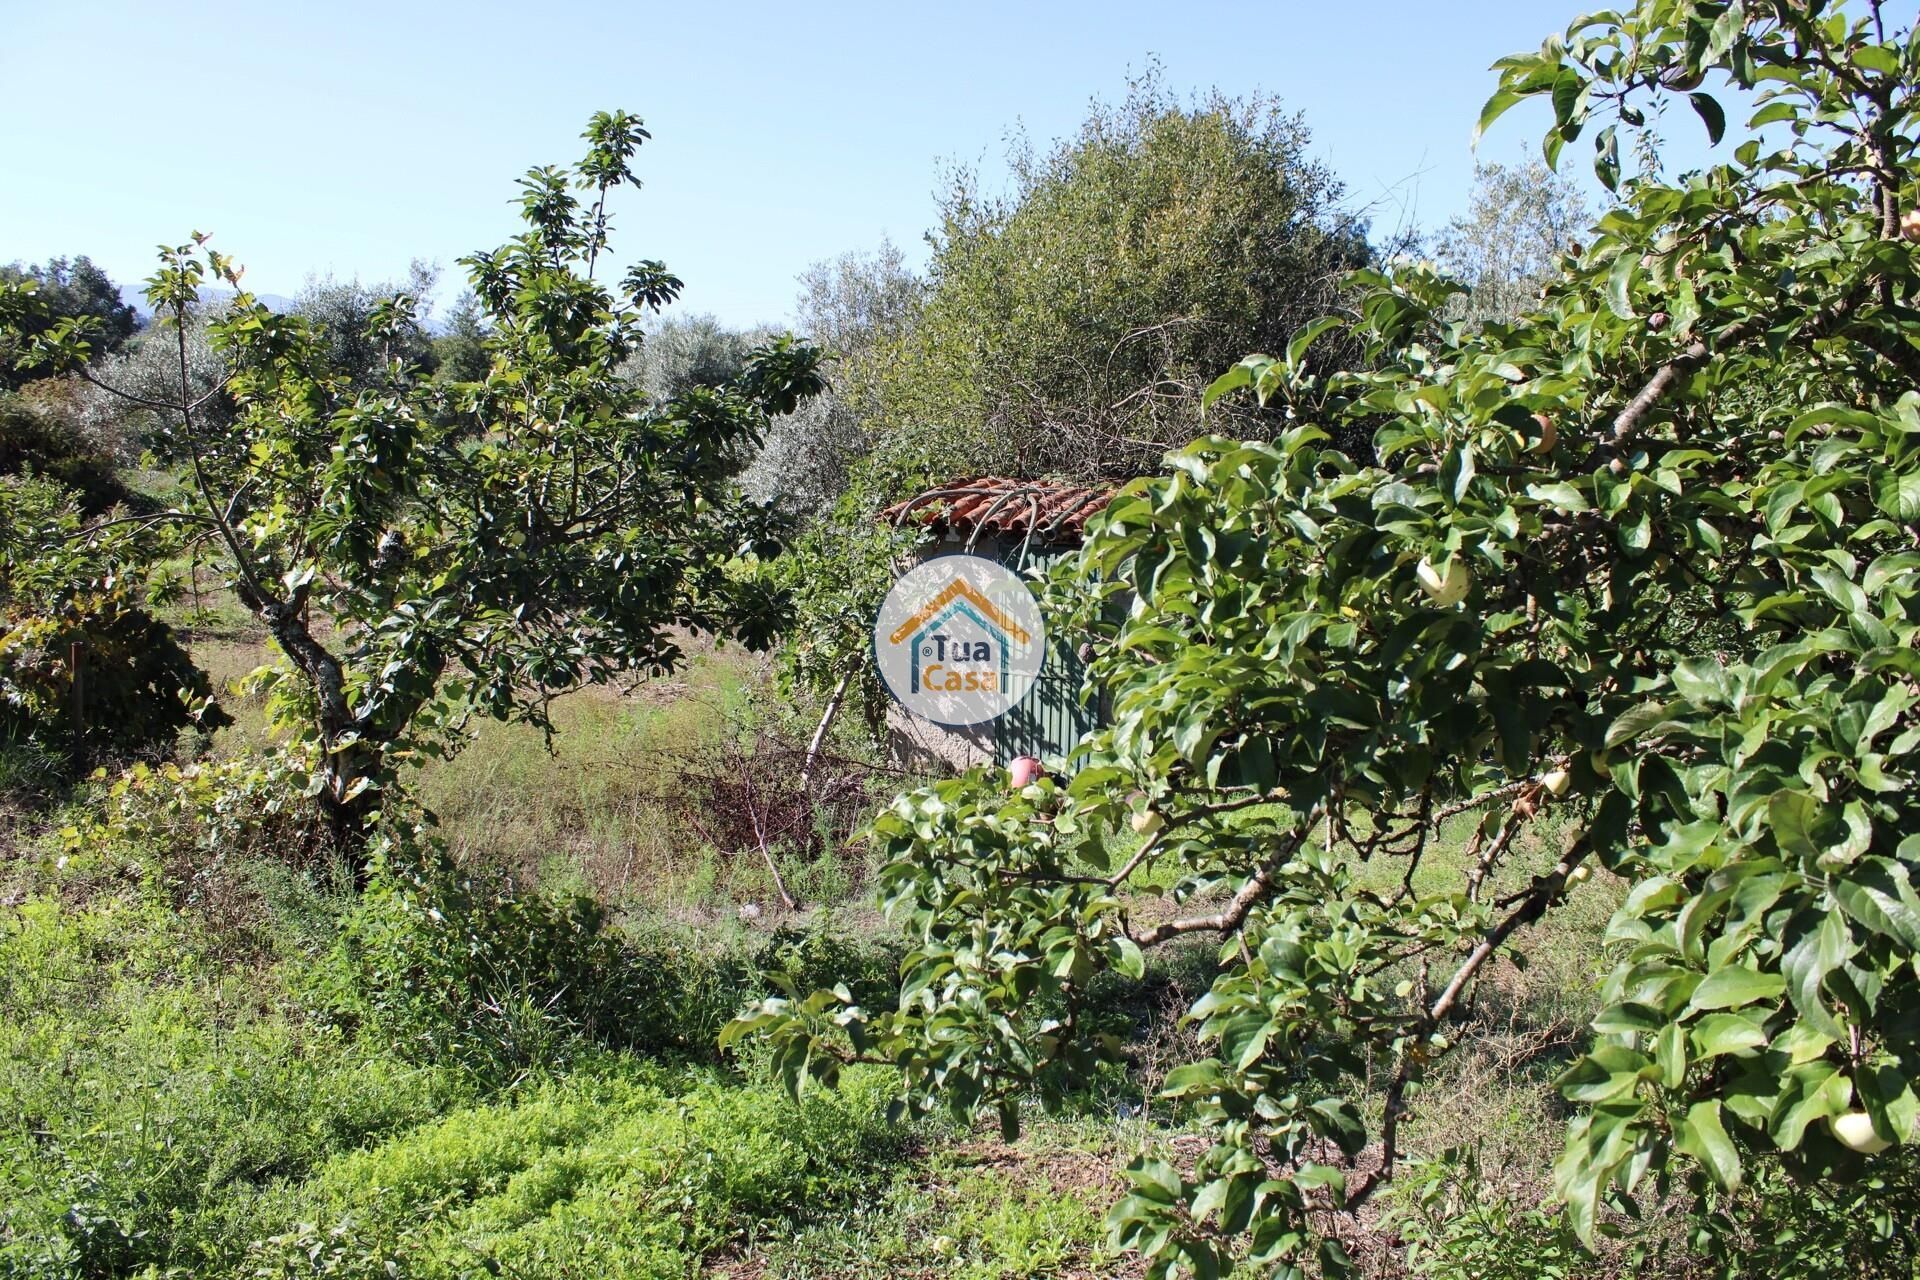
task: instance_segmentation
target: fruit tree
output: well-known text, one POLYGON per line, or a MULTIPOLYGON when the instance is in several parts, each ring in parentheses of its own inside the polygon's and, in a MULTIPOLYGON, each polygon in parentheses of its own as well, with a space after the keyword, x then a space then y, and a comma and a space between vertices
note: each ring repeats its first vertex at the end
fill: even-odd
POLYGON ((1356 311, 1307 327, 1279 355, 1250 357, 1212 388, 1293 410, 1290 428, 1270 443, 1200 440, 1113 502, 1053 586, 1055 605, 1098 638, 1090 679, 1111 698, 1112 722, 1080 743, 1067 776, 1004 796, 1004 782, 980 772, 903 795, 876 821, 887 904, 913 939, 897 1009, 861 1009, 833 991, 779 997, 735 1025, 765 1035, 795 1082, 855 1057, 898 1065, 908 1105, 997 1110, 1011 1128, 1024 1098, 1053 1102, 1120 1047, 1087 1025, 1083 998, 1101 970, 1140 973, 1144 952, 1191 934, 1221 942, 1219 978, 1189 1012, 1209 1055, 1173 1070, 1165 1090, 1204 1118, 1214 1145, 1184 1168, 1142 1158, 1111 1226, 1160 1273, 1345 1267, 1339 1229, 1397 1173, 1420 1086, 1493 961, 1524 945, 1598 864, 1631 886, 1611 924, 1617 959, 1583 1053, 1561 1082, 1575 1112, 1556 1176, 1576 1228, 1590 1235, 1601 1206, 1682 1183, 1702 1198, 1735 1186, 1756 1163, 1836 1184, 1866 1177, 1914 1132, 1920 1059, 1920 778, 1920 311, 1915 310, 1913 113, 1920 52, 1880 11, 1822 0, 1649 0, 1581 19, 1533 52, 1502 59, 1481 127, 1526 98, 1551 104, 1548 161, 1584 138, 1616 200, 1527 316, 1474 329, 1449 319, 1458 285, 1418 265, 1361 274, 1356 311), (1719 161, 1674 181, 1621 175, 1621 141, 1668 101, 1697 112, 1719 161), (1364 372, 1314 374, 1305 352, 1335 327, 1358 336, 1370 356, 1364 372), (1450 876, 1424 866, 1441 819, 1478 814, 1466 865, 1450 876), (1565 833, 1556 853, 1517 879, 1508 862, 1526 823, 1565 833), (1332 447, 1363 423, 1378 459, 1364 466, 1332 447))

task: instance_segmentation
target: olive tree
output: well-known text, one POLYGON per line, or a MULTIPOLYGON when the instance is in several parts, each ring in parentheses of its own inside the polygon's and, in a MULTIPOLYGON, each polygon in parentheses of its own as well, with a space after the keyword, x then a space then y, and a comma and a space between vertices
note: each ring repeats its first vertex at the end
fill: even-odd
MULTIPOLYGON (((1146 951, 1195 935, 1220 942, 1218 979, 1188 1013, 1206 1050, 1166 1078, 1166 1093, 1209 1127, 1212 1147, 1182 1165, 1141 1157, 1110 1220, 1116 1243, 1145 1253, 1152 1274, 1348 1269, 1341 1237, 1401 1166, 1420 1087, 1497 958, 1524 955, 1596 864, 1625 881, 1601 1011, 1560 1087, 1575 1111, 1556 1176, 1574 1227, 1590 1238, 1606 1205, 1683 1190, 1710 1210, 1755 1168, 1832 1188, 1889 1250, 1912 1206, 1875 1206, 1870 1188, 1915 1134, 1920 1059, 1920 432, 1914 115, 1920 50, 1879 8, 1813 0, 1648 0, 1579 20, 1535 51, 1504 59, 1481 126, 1530 97, 1552 104, 1547 159, 1585 138, 1618 198, 1529 313, 1509 323, 1466 326, 1452 306, 1463 286, 1416 265, 1358 276, 1359 306, 1232 370, 1209 393, 1218 403, 1248 393, 1295 416, 1273 441, 1199 440, 1113 500, 1053 587, 1063 622, 1098 635, 1090 679, 1110 700, 1113 721, 1078 745, 1069 775, 1006 794, 1004 776, 982 771, 901 796, 875 823, 886 903, 912 937, 898 1007, 866 1010, 840 992, 788 993, 744 1017, 795 1084, 857 1058, 896 1065, 906 1106, 997 1111, 1011 1130, 1027 1097, 1050 1105, 1123 1050, 1088 1020, 1087 992, 1104 970, 1139 975, 1146 951), (1678 94, 1718 140, 1729 101, 1751 113, 1720 163, 1674 181, 1620 179, 1618 133, 1678 94), (1307 345, 1337 328, 1365 345, 1365 372, 1316 372, 1307 345), (1698 592, 1734 630, 1707 647, 1672 606, 1698 592), (1472 815, 1465 867, 1433 865, 1438 823, 1472 815), (1542 860, 1514 864, 1519 834, 1541 821, 1565 835, 1542 860), (1371 464, 1332 447, 1346 424, 1378 422, 1371 464)), ((1737 1272, 1739 1240, 1709 1211, 1700 1240, 1737 1272)))
MULTIPOLYGON (((1178 99, 1151 74, 1136 81, 1119 105, 1096 104, 1076 135, 1042 150, 1018 138, 1008 154, 1011 190, 993 194, 968 169, 954 171, 941 197, 940 224, 930 235, 929 290, 915 324, 880 350, 877 466, 894 481, 892 491, 967 474, 1129 476, 1151 467, 1165 448, 1195 435, 1200 396, 1218 371, 1250 350, 1274 348, 1336 303, 1341 276, 1368 258, 1363 228, 1344 204, 1344 190, 1327 166, 1311 157, 1307 125, 1272 97, 1178 99)), ((1232 410, 1248 434, 1270 432, 1277 420, 1252 409, 1232 410)))
MULTIPOLYGON (((891 373, 891 360, 918 320, 928 286, 889 241, 871 254, 851 253, 813 264, 802 276, 796 311, 800 326, 827 350, 832 361, 830 390, 772 426, 764 447, 742 480, 751 494, 780 505, 812 524, 855 484, 857 469, 876 444, 881 393, 891 373)), ((870 504, 863 504, 855 519, 866 521, 870 504)))
MULTIPOLYGON (((676 297, 681 283, 658 262, 638 260, 614 286, 595 276, 611 230, 610 197, 635 181, 630 162, 647 133, 632 115, 598 113, 586 129, 587 156, 574 167, 533 169, 520 181, 522 233, 500 249, 463 259, 483 320, 487 373, 479 382, 430 382, 407 354, 419 349, 414 297, 401 293, 371 308, 365 334, 381 361, 372 378, 335 366, 333 337, 298 315, 277 315, 244 292, 205 325, 226 372, 211 391, 195 385, 187 338, 202 284, 217 280, 238 289, 239 270, 203 237, 164 250, 146 293, 175 347, 177 379, 170 396, 134 393, 166 417, 169 449, 183 460, 186 498, 149 519, 183 526, 216 554, 238 600, 259 619, 285 660, 278 707, 312 757, 312 789, 337 830, 350 841, 363 830, 381 786, 407 757, 445 749, 468 713, 543 723, 553 694, 625 671, 665 671, 681 659, 673 629, 687 627, 765 643, 779 622, 776 595, 749 562, 768 543, 764 514, 739 501, 732 482, 745 446, 819 385, 813 350, 783 338, 750 355, 737 378, 655 401, 619 373, 642 342, 642 319, 676 297), (200 410, 217 393, 233 404, 231 425, 205 431, 200 410)), ((88 376, 89 326, 64 320, 39 337, 33 351, 88 376)), ((0 295, 0 321, 34 316, 36 295, 22 287, 0 295)))
POLYGON ((1491 164, 1477 166, 1468 211, 1452 219, 1436 239, 1435 255, 1442 269, 1468 286, 1459 304, 1470 320, 1512 321, 1531 309, 1545 286, 1559 274, 1560 262, 1593 220, 1587 202, 1573 182, 1539 162, 1510 166, 1491 164))

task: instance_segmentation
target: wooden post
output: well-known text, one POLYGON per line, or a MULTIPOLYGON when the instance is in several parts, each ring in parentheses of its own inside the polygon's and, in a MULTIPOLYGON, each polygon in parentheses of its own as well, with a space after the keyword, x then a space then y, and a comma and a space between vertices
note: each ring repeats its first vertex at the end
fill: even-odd
POLYGON ((86 708, 85 699, 86 667, 86 644, 83 636, 70 642, 68 658, 70 675, 70 715, 72 735, 72 753, 76 767, 84 767, 86 759, 86 708))
POLYGON ((799 775, 799 782, 803 790, 809 789, 813 770, 830 728, 840 710, 854 677, 854 672, 850 671, 840 679, 829 700, 823 715, 809 744, 799 775))

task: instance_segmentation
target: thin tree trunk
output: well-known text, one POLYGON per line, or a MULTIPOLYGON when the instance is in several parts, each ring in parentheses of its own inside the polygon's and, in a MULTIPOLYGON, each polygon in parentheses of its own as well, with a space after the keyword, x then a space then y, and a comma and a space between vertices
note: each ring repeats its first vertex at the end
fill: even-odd
POLYGON ((774 881, 775 886, 789 912, 799 910, 800 904, 787 887, 765 838, 764 827, 759 808, 750 794, 747 805, 759 849, 774 881))

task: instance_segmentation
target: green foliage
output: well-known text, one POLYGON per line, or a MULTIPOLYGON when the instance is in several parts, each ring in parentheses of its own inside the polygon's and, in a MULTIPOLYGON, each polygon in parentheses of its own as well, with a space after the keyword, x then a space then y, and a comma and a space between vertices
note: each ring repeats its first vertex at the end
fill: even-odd
POLYGON ((75 767, 91 764, 95 758, 170 751, 180 731, 189 728, 216 729, 230 719, 212 702, 210 684, 166 626, 118 593, 72 597, 57 615, 0 609, 0 737, 11 742, 32 742, 50 750, 64 743, 75 756, 75 767))
POLYGON ((98 759, 170 752, 180 731, 194 725, 211 731, 229 720, 212 701, 210 684, 171 631, 132 596, 139 577, 127 578, 128 546, 86 543, 79 507, 59 485, 32 478, 0 477, 0 739, 42 756, 63 756, 69 774, 83 772, 98 759))
POLYGON ((1530 311, 1543 291, 1560 273, 1563 257, 1578 250, 1577 242, 1594 218, 1578 188, 1568 179, 1536 162, 1521 166, 1477 165, 1468 212, 1453 219, 1439 235, 1433 250, 1444 271, 1469 286, 1460 304, 1468 320, 1510 322, 1530 311))
MULTIPOLYGON (((1206 393, 1219 404, 1243 390, 1292 419, 1270 442, 1200 439, 1114 499, 1054 583, 1057 610, 1096 638, 1090 678, 1112 705, 1112 722, 1079 744, 1072 778, 1012 795, 986 770, 905 795, 877 822, 889 906, 914 939, 899 1003, 879 1011, 830 989, 772 999, 735 1026, 763 1034, 795 1087, 851 1059, 894 1062, 909 1105, 995 1111, 1010 1130, 1029 1090, 1045 1104, 1119 1048, 1085 1034, 1084 993, 1100 972, 1139 973, 1144 950, 1193 933, 1221 936, 1219 977, 1190 1011, 1206 1054, 1168 1074, 1166 1093, 1193 1106, 1213 1144, 1188 1164, 1140 1158, 1111 1220, 1115 1239, 1145 1254, 1150 1274, 1350 1272, 1340 1224, 1395 1176, 1420 1088, 1495 956, 1517 953, 1598 863, 1628 881, 1603 1008, 1560 1087, 1576 1110, 1556 1176, 1576 1238, 1591 1241, 1603 1210, 1675 1193, 1702 1207, 1766 1165, 1837 1198, 1898 1160, 1869 1150, 1914 1138, 1920 901, 1913 775, 1920 746, 1920 404, 1906 299, 1919 284, 1901 221, 1919 189, 1908 104, 1920 66, 1912 40, 1840 5, 1654 1, 1581 20, 1537 54, 1507 59, 1483 124, 1526 95, 1551 96, 1558 117, 1547 156, 1604 116, 1632 125, 1653 99, 1684 92, 1715 135, 1724 111, 1697 86, 1711 74, 1758 103, 1733 159, 1672 185, 1635 179, 1536 309, 1512 323, 1462 324, 1457 285, 1420 266, 1356 273, 1357 312, 1304 327, 1278 356, 1249 357, 1206 393), (1510 893, 1489 891, 1523 828, 1545 810, 1566 834, 1556 854, 1510 893), (1419 873, 1440 818, 1478 811, 1466 865, 1438 882, 1419 873), (1676 600, 1704 600, 1732 629, 1719 653, 1674 623, 1676 600), (1326 373, 1312 345, 1338 330, 1363 349, 1366 371, 1326 373), (1151 913, 1121 886, 1171 885, 1151 913), (1337 446, 1373 428, 1372 463, 1337 446), (1149 837, 1131 853, 1114 853, 1123 823, 1149 837)), ((1742 1233, 1705 1214, 1697 1244, 1731 1272, 1741 1266, 1742 1233)), ((1616 124, 1597 135, 1601 176, 1618 182, 1616 124)))
POLYGON ((116 351, 140 328, 134 308, 122 300, 118 287, 84 254, 72 260, 57 256, 43 265, 14 265, 0 267, 0 285, 27 288, 36 295, 37 313, 18 329, 0 333, 0 391, 11 391, 52 370, 28 354, 34 339, 61 321, 85 324, 92 336, 95 350, 102 355, 116 351))
POLYGON ((412 836, 377 846, 372 884, 356 894, 346 873, 295 855, 303 842, 297 768, 244 757, 216 765, 132 769, 63 815, 68 826, 8 864, 8 905, 0 906, 0 1136, 0 1274, 26 1276, 315 1274, 465 1276, 492 1258, 514 1275, 571 1275, 599 1260, 615 1274, 687 1275, 703 1257, 806 1213, 845 1205, 889 1173, 906 1135, 884 1119, 888 1073, 856 1073, 846 1094, 791 1105, 751 1059, 722 1074, 713 1035, 772 971, 802 985, 842 980, 875 1002, 892 998, 896 953, 797 930, 717 939, 711 929, 627 931, 605 923, 596 904, 524 891, 498 877, 457 868, 412 836))
POLYGON ((1472 1152, 1449 1152, 1437 1159, 1410 1163, 1403 1183, 1395 1189, 1386 1223, 1407 1244, 1409 1267, 1413 1274, 1451 1280, 1571 1280, 1586 1273, 1591 1261, 1561 1215, 1548 1208, 1524 1205, 1489 1184, 1472 1152))
POLYGON ((781 653, 781 672, 786 688, 824 702, 838 696, 862 711, 869 733, 879 735, 890 699, 872 662, 873 622, 903 563, 923 536, 920 530, 890 530, 876 520, 863 490, 842 499, 829 516, 806 529, 775 565, 775 572, 788 594, 791 619, 781 653))
MULTIPOLYGON (((184 459, 190 487, 160 518, 208 537, 239 600, 265 627, 286 661, 283 708, 317 750, 319 799, 343 838, 359 839, 379 790, 408 752, 446 750, 469 712, 542 723, 553 694, 624 672, 670 670, 681 658, 673 629, 694 628, 764 645, 780 623, 778 601, 751 561, 772 547, 767 513, 738 501, 731 481, 771 416, 788 412, 820 386, 815 352, 784 338, 753 353, 736 379, 655 402, 619 373, 641 344, 643 317, 675 298, 681 283, 656 262, 638 262, 613 289, 594 279, 608 235, 610 195, 635 181, 630 162, 647 134, 635 117, 602 113, 589 122, 587 156, 573 169, 536 168, 520 182, 524 234, 500 249, 463 260, 485 319, 486 378, 476 383, 431 383, 411 358, 423 343, 409 294, 372 306, 362 338, 381 354, 372 373, 339 365, 334 334, 298 316, 276 315, 244 291, 207 328, 226 366, 235 423, 224 433, 203 431, 185 336, 205 282, 239 287, 239 269, 201 238, 164 250, 146 293, 178 347, 178 376, 168 397, 168 451, 184 459)), ((94 353, 86 326, 63 320, 33 338, 32 357, 78 368, 94 353)), ((22 337, 47 314, 36 293, 13 287, 0 294, 0 325, 22 337)))
MULTIPOLYGON (((381 308, 398 294, 421 301, 433 293, 438 272, 423 262, 413 262, 405 286, 392 282, 364 284, 357 280, 340 281, 330 276, 310 280, 293 301, 292 312, 305 321, 323 347, 322 365, 357 389, 379 386, 393 361, 398 361, 423 378, 437 373, 438 346, 430 340, 423 325, 411 316, 392 328, 375 325, 381 308)), ((475 380, 485 375, 483 365, 475 380)))
MULTIPOLYGON (((143 847, 153 831, 119 827, 90 841, 95 864, 50 870, 52 890, 0 914, 0 1145, 0 1194, 7 1206, 0 1273, 28 1277, 293 1274, 467 1276, 492 1264, 518 1275, 572 1275, 597 1264, 616 1274, 679 1276, 762 1224, 850 1202, 901 1156, 903 1132, 885 1122, 886 1072, 855 1073, 845 1094, 792 1106, 770 1083, 703 1072, 677 1073, 576 1040, 559 1075, 532 1063, 492 1081, 467 1061, 423 1062, 384 1015, 361 1024, 315 1015, 313 963, 339 977, 325 940, 300 939, 294 912, 347 910, 336 928, 391 958, 404 952, 424 989, 453 970, 451 935, 478 947, 468 987, 437 987, 452 999, 493 999, 504 965, 530 974, 539 957, 507 958, 504 944, 553 945, 552 966, 592 948, 535 904, 459 900, 470 884, 406 890, 464 915, 447 923, 403 916, 378 892, 342 902, 301 890, 276 910, 269 948, 233 965, 200 915, 177 910, 143 847), (100 876, 109 861, 141 873, 100 876)), ((770 942, 764 959, 806 980, 862 962, 824 941, 791 937, 770 942)), ((700 978, 693 958, 660 952, 681 964, 666 981, 715 980, 737 1003, 754 969, 700 978)), ((367 1008, 396 998, 383 973, 368 971, 367 1008)))
POLYGON ((362 1019, 403 1059, 458 1066, 493 1086, 526 1072, 558 1068, 593 1040, 645 1040, 655 1002, 635 987, 641 973, 606 929, 599 906, 587 898, 553 902, 533 892, 521 893, 480 872, 460 870, 432 843, 405 836, 374 848, 374 874, 364 901, 344 927, 330 973, 330 1002, 344 1014, 362 1019))
POLYGON ((115 474, 114 459, 91 447, 83 437, 55 419, 50 412, 25 397, 0 393, 0 476, 35 475, 76 491, 81 508, 89 514, 98 514, 127 501, 130 496, 115 474))
POLYGON ((244 1274, 449 1277, 477 1274, 683 1277, 708 1255, 760 1221, 843 1200, 859 1190, 897 1148, 897 1137, 881 1120, 885 1085, 871 1072, 840 1097, 813 1099, 795 1109, 767 1090, 702 1084, 671 1095, 659 1073, 600 1069, 534 1088, 505 1104, 462 1111, 379 1148, 334 1161, 296 1201, 294 1225, 250 1248, 244 1274))
POLYGON ((432 361, 437 381, 452 383, 478 383, 486 378, 491 359, 485 344, 487 325, 477 299, 470 290, 465 290, 456 300, 441 331, 432 338, 432 361))
POLYGON ((1714 1193, 1698 1206, 1689 1224, 1692 1239, 1716 1259, 1718 1280, 1736 1280, 1747 1276, 1911 1274, 1920 1263, 1915 1233, 1920 1227, 1920 1174, 1910 1147, 1888 1153, 1859 1180, 1817 1180, 1790 1176, 1778 1161, 1764 1158, 1754 1161, 1749 1182, 1731 1194, 1714 1193))
MULTIPOLYGON (((1215 374, 1247 351, 1281 349, 1298 328, 1336 305, 1339 275, 1368 257, 1361 230, 1339 211, 1342 189, 1325 166, 1309 157, 1306 125, 1268 97, 1180 102, 1151 74, 1133 83, 1122 105, 1096 105, 1078 135, 1041 154, 1022 144, 1009 155, 1013 189, 1002 198, 983 193, 970 172, 955 173, 932 241, 931 288, 915 325, 876 349, 878 466, 893 493, 970 474, 1133 474, 1152 465, 1164 447, 1191 439, 1200 395, 1215 374)), ((1236 410, 1235 419, 1250 435, 1272 430, 1277 418, 1236 410)))
POLYGON ((334 1031, 286 1016, 208 954, 205 937, 162 899, 138 894, 95 900, 79 910, 44 897, 7 910, 0 922, 0 1108, 10 1121, 0 1136, 0 1197, 8 1205, 6 1231, 0 1234, 0 1273, 47 1278, 131 1274, 149 1265, 199 1274, 249 1236, 252 1215, 277 1181, 303 1176, 333 1154, 428 1118, 456 1097, 451 1080, 374 1053, 334 1031))
POLYGON ((888 352, 905 339, 917 322, 927 295, 928 283, 908 267, 898 248, 885 241, 871 254, 850 253, 812 265, 801 278, 802 290, 795 308, 800 327, 828 350, 833 362, 830 389, 774 423, 758 456, 743 477, 743 485, 757 500, 775 504, 805 524, 830 511, 856 481, 862 461, 872 449, 884 385, 890 372, 888 352))

